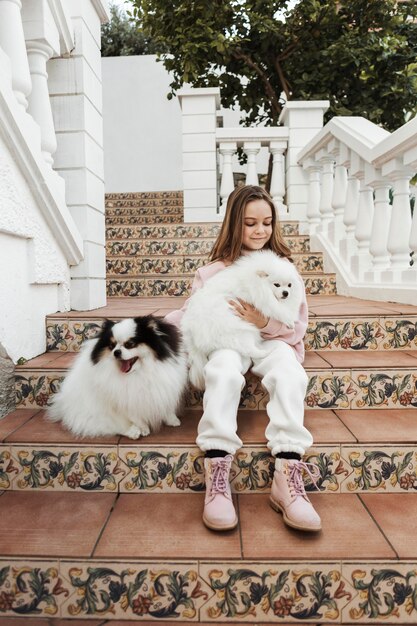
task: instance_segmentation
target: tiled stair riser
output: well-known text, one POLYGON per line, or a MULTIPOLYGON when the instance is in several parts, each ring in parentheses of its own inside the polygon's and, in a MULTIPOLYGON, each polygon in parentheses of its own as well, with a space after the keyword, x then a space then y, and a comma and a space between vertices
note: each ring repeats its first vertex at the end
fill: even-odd
MULTIPOLYGON (((0 489, 16 491, 60 491, 140 493, 183 493, 188 492, 201 493, 204 489, 203 453, 197 448, 189 445, 177 446, 146 446, 146 441, 109 446, 98 445, 80 445, 22 444, 0 445, 0 489)), ((313 492, 317 489, 325 494, 350 493, 412 493, 417 490, 417 445, 362 444, 316 445, 306 453, 303 460, 318 467, 319 473, 315 488, 308 476, 305 477, 307 491, 313 492)), ((274 466, 272 457, 264 446, 254 446, 246 445, 236 454, 231 471, 231 484, 233 493, 269 493, 274 466)))
POLYGON ((106 252, 108 256, 162 255, 163 256, 196 254, 209 255, 213 246, 213 239, 202 238, 200 239, 171 239, 167 238, 162 240, 138 240, 134 241, 130 240, 107 240, 106 245, 106 252))
MULTIPOLYGON (((190 294, 193 280, 193 277, 172 276, 169 278, 158 277, 146 277, 138 279, 130 279, 122 280, 111 278, 107 278, 107 295, 110 297, 118 297, 125 296, 132 297, 185 296, 190 294)), ((305 274, 303 277, 307 295, 332 295, 336 294, 336 280, 334 274, 325 274, 313 275, 305 274)))
POLYGON ((179 217, 178 222, 182 222, 183 210, 182 206, 178 203, 173 202, 168 205, 159 205, 150 200, 151 204, 144 204, 142 203, 138 206, 126 206, 110 203, 106 205, 106 219, 110 217, 113 219, 119 217, 119 221, 123 221, 127 218, 139 216, 148 217, 151 222, 154 215, 174 215, 179 217))
MULTIPOLYGON (((195 232, 195 227, 207 229, 212 233, 210 236, 215 236, 214 233, 217 235, 220 229, 220 223, 206 224, 201 224, 183 223, 182 214, 178 210, 174 213, 169 206, 171 213, 167 212, 166 207, 159 210, 157 208, 151 209, 146 213, 144 209, 141 213, 136 213, 134 208, 124 209, 116 208, 106 212, 106 227, 121 228, 132 225, 136 225, 147 224, 149 228, 154 228, 161 220, 158 218, 172 217, 171 222, 186 228, 189 227, 191 232, 195 232), (130 211, 130 213, 125 213, 125 211, 130 211)), ((281 222, 280 226, 281 234, 287 237, 299 236, 299 227, 298 222, 281 222)))
MULTIPOLYGON (((380 318, 336 319, 310 318, 304 343, 307 351, 316 350, 330 350, 335 351, 360 350, 383 351, 417 349, 417 317, 412 316, 405 318, 380 318)), ((47 318, 46 328, 47 342, 47 349, 66 352, 78 351, 85 340, 95 337, 101 328, 102 319, 69 319, 47 318)))
POLYGON ((176 214, 153 214, 152 216, 146 215, 119 217, 121 216, 106 216, 106 227, 121 225, 119 224, 122 220, 124 225, 132 224, 133 225, 142 225, 151 223, 156 224, 177 224, 183 221, 182 215, 176 214))
MULTIPOLYGON (((359 370, 339 370, 334 368, 330 371, 307 371, 309 382, 305 402, 306 409, 376 409, 399 408, 412 410, 417 408, 417 370, 395 370, 391 369, 363 371, 359 370)), ((58 391, 61 382, 65 375, 65 370, 55 371, 48 370, 40 371, 22 368, 17 370, 16 381, 16 408, 43 408, 48 402, 50 396, 58 391)), ((241 397, 240 407, 247 409, 264 409, 268 401, 268 394, 257 377, 249 373, 246 377, 247 383, 241 397)), ((186 395, 186 406, 196 408, 202 406, 202 393, 190 388, 186 395)))
MULTIPOLYGON (((171 274, 189 274, 194 275, 196 270, 209 262, 208 255, 203 255, 199 254, 194 256, 176 256, 171 258, 161 257, 138 256, 132 257, 107 257, 106 264, 107 276, 112 275, 130 275, 135 276, 139 275, 154 274, 168 275, 171 274)), ((309 254, 297 254, 293 256, 294 263, 297 269, 300 273, 317 273, 323 271, 323 259, 321 253, 315 254, 311 253, 309 254)))
POLYGON ((171 618, 182 622, 241 623, 308 623, 379 624, 384 623, 415 624, 417 610, 413 599, 417 594, 415 563, 384 561, 318 561, 314 563, 299 561, 208 561, 156 561, 86 559, 28 559, 0 559, 0 610, 4 616, 119 619, 158 622, 171 618))
MULTIPOLYGON (((200 223, 190 224, 167 224, 163 226, 150 224, 146 225, 116 226, 107 226, 106 231, 107 239, 133 239, 154 238, 158 239, 165 238, 184 238, 207 237, 215 239, 219 233, 221 226, 217 223, 200 223)), ((309 240, 309 236, 296 234, 296 231, 291 223, 284 223, 282 226, 282 232, 287 244, 291 246, 288 240, 292 241, 293 239, 305 242, 309 240)))

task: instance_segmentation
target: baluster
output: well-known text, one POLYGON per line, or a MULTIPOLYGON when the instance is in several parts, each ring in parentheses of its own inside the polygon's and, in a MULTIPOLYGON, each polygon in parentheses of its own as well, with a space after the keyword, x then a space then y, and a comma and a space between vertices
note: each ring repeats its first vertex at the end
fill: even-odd
POLYGON ((270 194, 271 195, 275 206, 279 215, 287 215, 287 207, 283 202, 285 194, 285 162, 284 153, 287 146, 287 142, 271 141, 270 143, 269 150, 273 157, 273 161, 271 181, 270 194))
POLYGON ((346 201, 343 219, 343 223, 345 227, 345 236, 340 242, 340 251, 346 261, 349 261, 351 256, 356 249, 356 240, 354 235, 357 218, 359 201, 359 181, 349 169, 348 175, 346 201))
POLYGON ((336 164, 335 171, 332 200, 332 205, 334 216, 334 220, 329 225, 329 241, 335 246, 337 246, 343 234, 343 217, 345 208, 347 192, 347 170, 345 166, 340 164, 336 164))
POLYGON ((391 208, 389 202, 389 184, 383 180, 374 183, 375 192, 374 211, 374 217, 372 227, 372 233, 370 243, 370 252, 372 256, 372 264, 376 271, 388 267, 390 258, 387 247, 389 230, 391 208))
POLYGON ((27 43, 27 50, 30 70, 32 81, 32 89, 29 99, 28 111, 39 126, 41 130, 41 149, 46 162, 53 164, 52 154, 56 151, 57 143, 50 100, 47 81, 48 75, 46 69, 46 63, 52 55, 52 48, 46 44, 39 41, 32 40, 27 43))
POLYGON ((333 185, 334 159, 333 155, 320 151, 318 158, 322 166, 321 185, 321 193, 319 209, 321 217, 321 223, 319 228, 320 232, 327 232, 329 223, 334 218, 332 205, 333 185))
POLYGON ((303 165, 303 168, 307 171, 309 179, 307 210, 306 214, 307 216, 309 227, 309 232, 311 233, 315 231, 320 223, 321 214, 319 209, 321 192, 320 188, 321 166, 310 157, 303 165))
POLYGON ((373 190, 370 186, 366 185, 363 179, 361 181, 359 195, 359 203, 357 221, 355 231, 355 235, 358 245, 358 249, 361 251, 368 251, 369 247, 372 229, 372 224, 374 209, 373 190))
POLYGON ((260 142, 244 142, 243 146, 243 150, 247 156, 248 160, 247 164, 246 185, 259 185, 259 181, 258 177, 256 157, 260 150, 261 146, 260 142))
POLYGON ((388 241, 388 250, 391 256, 390 263, 390 267, 395 271, 409 268, 411 250, 409 244, 412 222, 409 197, 409 183, 410 177, 400 173, 399 175, 394 177, 394 195, 388 241))
POLYGON ((227 200, 230 194, 234 189, 234 182, 232 164, 232 158, 238 148, 236 142, 222 142, 219 146, 219 151, 223 158, 222 171, 220 189, 220 214, 224 215, 227 203, 227 200))
POLYGON ((31 81, 25 43, 21 14, 22 4, 20 0, 0 0, 0 46, 10 59, 12 76, 12 87, 18 103, 26 110, 28 105, 27 98, 31 91, 31 81))

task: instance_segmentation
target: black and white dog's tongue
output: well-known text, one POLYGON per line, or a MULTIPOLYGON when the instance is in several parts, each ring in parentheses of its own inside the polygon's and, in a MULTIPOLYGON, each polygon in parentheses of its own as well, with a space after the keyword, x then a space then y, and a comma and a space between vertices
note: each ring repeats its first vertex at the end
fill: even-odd
POLYGON ((136 361, 137 357, 127 360, 120 360, 119 362, 122 373, 128 373, 131 369, 133 365, 136 361))

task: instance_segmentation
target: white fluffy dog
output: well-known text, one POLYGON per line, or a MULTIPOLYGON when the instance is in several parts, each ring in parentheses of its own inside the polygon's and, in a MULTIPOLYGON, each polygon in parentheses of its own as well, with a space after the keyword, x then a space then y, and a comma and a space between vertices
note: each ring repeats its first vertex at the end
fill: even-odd
POLYGON ((264 315, 280 321, 292 329, 298 316, 302 298, 302 290, 301 279, 293 264, 270 250, 253 252, 240 258, 230 266, 215 275, 206 282, 204 286, 193 294, 181 321, 184 343, 189 356, 190 368, 189 376, 193 385, 200 389, 204 388, 203 369, 209 354, 216 349, 228 348, 233 349, 245 356, 257 358, 265 356, 269 352, 262 344, 261 332, 256 326, 238 317, 229 302, 238 298, 251 304, 264 315))
POLYGON ((187 365, 178 330, 171 324, 150 316, 144 316, 117 322, 106 320, 98 337, 86 342, 49 409, 49 418, 54 421, 61 420, 68 429, 78 436, 95 436, 121 434, 133 439, 148 435, 163 424, 178 426, 180 422, 176 414, 187 380, 187 365))

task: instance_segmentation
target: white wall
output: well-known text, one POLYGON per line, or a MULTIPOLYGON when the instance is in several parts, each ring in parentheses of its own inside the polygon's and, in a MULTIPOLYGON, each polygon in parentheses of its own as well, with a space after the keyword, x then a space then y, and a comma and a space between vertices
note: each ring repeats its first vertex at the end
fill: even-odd
POLYGON ((182 189, 181 114, 180 106, 177 97, 170 101, 165 97, 169 91, 169 75, 161 63, 157 63, 154 54, 144 56, 114 57, 103 57, 102 62, 104 138, 104 156, 105 188, 106 192, 124 192, 178 190, 182 189))

